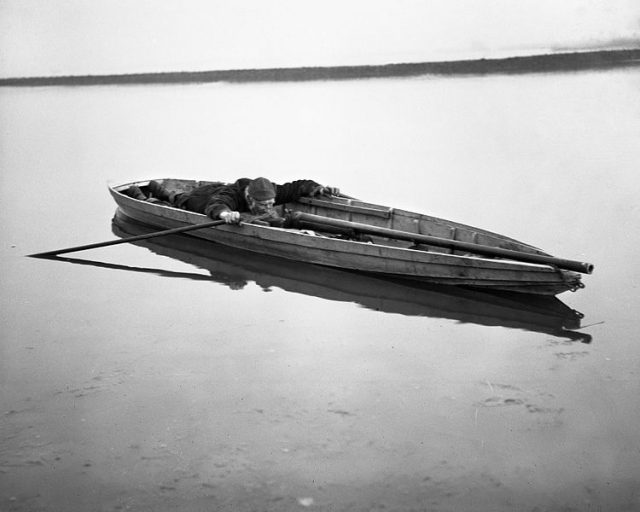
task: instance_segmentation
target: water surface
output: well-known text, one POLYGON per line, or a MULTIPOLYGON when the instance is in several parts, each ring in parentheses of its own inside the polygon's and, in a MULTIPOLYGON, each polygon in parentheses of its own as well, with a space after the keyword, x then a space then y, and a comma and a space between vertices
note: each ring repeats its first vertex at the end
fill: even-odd
POLYGON ((0 508, 8 510, 326 510, 633 510, 639 508, 640 443, 637 436, 640 351, 637 343, 639 212, 640 104, 637 99, 640 74, 634 69, 557 74, 270 84, 11 89, 0 90, 1 235, 2 285, 0 508), (504 319, 504 306, 436 291, 406 294, 394 286, 245 260, 217 259, 164 245, 121 245, 68 256, 103 265, 26 258, 25 254, 116 238, 111 219, 115 209, 105 183, 162 177, 232 180, 261 174, 280 182, 303 177, 340 187, 347 194, 476 225, 526 241, 562 257, 594 262, 595 274, 585 277, 586 289, 558 297, 568 309, 584 313, 579 332, 590 335, 590 344, 566 335, 552 315, 513 310, 504 319))

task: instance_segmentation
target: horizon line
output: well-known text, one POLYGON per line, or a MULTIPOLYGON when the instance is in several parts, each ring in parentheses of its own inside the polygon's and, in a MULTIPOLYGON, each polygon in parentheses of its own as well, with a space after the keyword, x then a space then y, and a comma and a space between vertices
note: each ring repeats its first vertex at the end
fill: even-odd
POLYGON ((588 70, 636 66, 640 64, 640 49, 618 49, 614 50, 594 50, 539 54, 496 58, 483 58, 439 61, 395 63, 367 65, 313 66, 192 71, 163 71, 136 73, 37 76, 29 77, 0 78, 0 86, 110 85, 125 84, 152 84, 226 82, 239 83, 262 82, 282 82, 403 77, 426 75, 462 75, 513 74, 588 70))

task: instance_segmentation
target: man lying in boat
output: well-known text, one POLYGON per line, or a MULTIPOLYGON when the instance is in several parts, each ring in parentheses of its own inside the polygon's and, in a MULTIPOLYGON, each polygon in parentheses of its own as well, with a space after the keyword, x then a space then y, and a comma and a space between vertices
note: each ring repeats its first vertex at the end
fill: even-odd
POLYGON ((339 195, 339 189, 322 185, 312 180, 297 180, 280 185, 276 184, 265 178, 261 177, 254 179, 242 178, 231 184, 215 183, 204 185, 189 192, 178 194, 172 194, 163 187, 161 183, 150 181, 149 188, 153 197, 169 203, 173 206, 204 214, 213 219, 221 219, 230 224, 236 224, 244 220, 243 214, 260 218, 260 222, 281 227, 284 221, 275 209, 275 206, 295 201, 301 197, 311 197, 321 195, 339 195))

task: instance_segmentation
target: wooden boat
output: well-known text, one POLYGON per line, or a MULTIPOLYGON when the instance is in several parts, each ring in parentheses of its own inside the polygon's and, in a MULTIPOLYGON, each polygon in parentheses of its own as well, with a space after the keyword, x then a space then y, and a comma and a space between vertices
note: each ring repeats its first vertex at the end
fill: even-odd
MULTIPOLYGON (((568 290, 574 291, 584 286, 579 272, 592 273, 592 264, 555 258, 535 247, 501 235, 470 226, 426 215, 343 197, 324 197, 318 198, 304 198, 283 206, 281 213, 293 212, 298 228, 281 228, 248 223, 225 225, 189 231, 190 236, 249 251, 295 261, 429 283, 547 295, 555 295, 568 290)), ((152 227, 167 229, 200 224, 210 221, 207 216, 160 203, 131 197, 126 193, 132 185, 138 187, 146 196, 150 196, 149 181, 140 181, 110 187, 110 191, 121 212, 129 218, 152 227)), ((206 183, 191 180, 159 179, 167 190, 178 193, 188 191, 206 183)))
MULTIPOLYGON (((211 242, 182 234, 178 234, 132 242, 156 254, 171 258, 195 267, 193 272, 170 271, 159 268, 143 268, 77 259, 65 259, 73 263, 97 265, 121 270, 155 274, 168 278, 190 279, 200 281, 209 280, 236 290, 253 282, 267 292, 276 288, 292 293, 316 297, 325 300, 353 303, 370 310, 401 315, 448 319, 456 322, 537 332, 584 343, 591 343, 591 335, 578 331, 583 315, 552 296, 533 295, 412 282, 407 280, 373 276, 359 272, 312 265, 234 248, 218 244, 213 251, 211 242)), ((117 237, 126 238, 152 232, 153 228, 129 219, 119 208, 113 218, 112 231, 117 237)))

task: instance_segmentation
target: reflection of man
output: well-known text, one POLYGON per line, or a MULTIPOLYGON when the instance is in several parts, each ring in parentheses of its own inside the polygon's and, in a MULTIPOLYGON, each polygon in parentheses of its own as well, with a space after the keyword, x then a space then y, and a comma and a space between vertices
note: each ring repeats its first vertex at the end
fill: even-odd
MULTIPOLYGON (((323 186, 311 180, 298 180, 280 185, 273 183, 265 178, 261 177, 254 179, 242 178, 231 184, 211 184, 202 186, 188 193, 181 194, 174 199, 175 205, 189 210, 205 214, 213 219, 221 219, 228 223, 239 223, 241 219, 241 213, 249 212, 253 215, 278 218, 274 206, 294 201, 303 196, 308 196, 340 194, 337 188, 323 186)), ((155 188, 150 184, 150 188, 155 188)))

